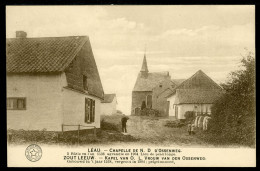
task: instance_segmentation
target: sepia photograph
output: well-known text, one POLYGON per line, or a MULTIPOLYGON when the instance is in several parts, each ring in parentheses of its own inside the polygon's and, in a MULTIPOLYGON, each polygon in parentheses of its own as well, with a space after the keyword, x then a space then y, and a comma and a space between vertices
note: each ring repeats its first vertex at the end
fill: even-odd
POLYGON ((241 167, 256 167, 256 119, 255 68, 255 5, 120 5, 20 6, 6 6, 6 106, 7 128, 7 159, 9 167, 162 167, 222 167, 226 166, 241 167))

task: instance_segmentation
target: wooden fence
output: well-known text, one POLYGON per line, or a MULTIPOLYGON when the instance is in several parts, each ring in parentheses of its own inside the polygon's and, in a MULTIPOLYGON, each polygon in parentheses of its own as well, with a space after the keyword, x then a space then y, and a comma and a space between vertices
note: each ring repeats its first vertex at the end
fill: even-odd
POLYGON ((77 125, 70 125, 62 124, 61 128, 62 126, 62 135, 64 132, 64 127, 69 126, 67 127, 74 126, 74 127, 77 126, 78 130, 77 128, 78 135, 77 133, 78 145, 79 143, 79 136, 80 128, 83 127, 89 127, 93 128, 93 133, 96 138, 96 127, 94 126, 89 126, 79 125, 81 124, 77 125))

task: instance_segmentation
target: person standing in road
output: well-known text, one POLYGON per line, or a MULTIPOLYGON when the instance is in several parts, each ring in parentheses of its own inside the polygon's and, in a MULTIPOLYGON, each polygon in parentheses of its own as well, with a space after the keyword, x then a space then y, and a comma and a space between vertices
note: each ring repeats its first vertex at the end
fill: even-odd
POLYGON ((124 115, 121 120, 122 126, 122 132, 127 133, 126 125, 127 121, 129 118, 128 117, 124 115))

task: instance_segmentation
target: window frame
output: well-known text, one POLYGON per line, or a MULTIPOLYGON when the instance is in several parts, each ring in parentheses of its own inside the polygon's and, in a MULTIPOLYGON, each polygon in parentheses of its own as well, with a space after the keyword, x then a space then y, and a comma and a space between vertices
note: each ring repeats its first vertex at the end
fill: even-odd
POLYGON ((16 100, 16 107, 13 106, 13 108, 8 108, 8 106, 6 106, 6 109, 9 110, 26 110, 27 108, 27 102, 26 97, 7 97, 7 99, 6 103, 8 104, 8 100, 16 100), (24 108, 18 108, 18 100, 23 100, 24 104, 24 108))
POLYGON ((94 105, 96 105, 95 100, 94 100, 90 98, 85 97, 85 105, 84 122, 88 124, 96 122, 95 121, 95 113, 96 109, 95 111, 96 106, 94 105), (86 112, 86 107, 88 106, 88 112, 86 112), (88 105, 86 105, 87 103, 88 105))

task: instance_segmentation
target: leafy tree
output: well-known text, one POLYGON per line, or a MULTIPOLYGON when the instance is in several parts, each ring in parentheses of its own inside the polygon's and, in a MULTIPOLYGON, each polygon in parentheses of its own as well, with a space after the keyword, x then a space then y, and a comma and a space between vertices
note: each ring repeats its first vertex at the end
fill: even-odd
POLYGON ((255 145, 255 117, 256 113, 255 106, 255 62, 254 53, 248 52, 247 56, 241 60, 241 69, 230 73, 229 79, 226 83, 221 85, 225 91, 222 97, 213 105, 212 110, 212 118, 211 127, 207 136, 210 140, 214 140, 215 142, 230 143, 236 143, 250 146, 255 145))

